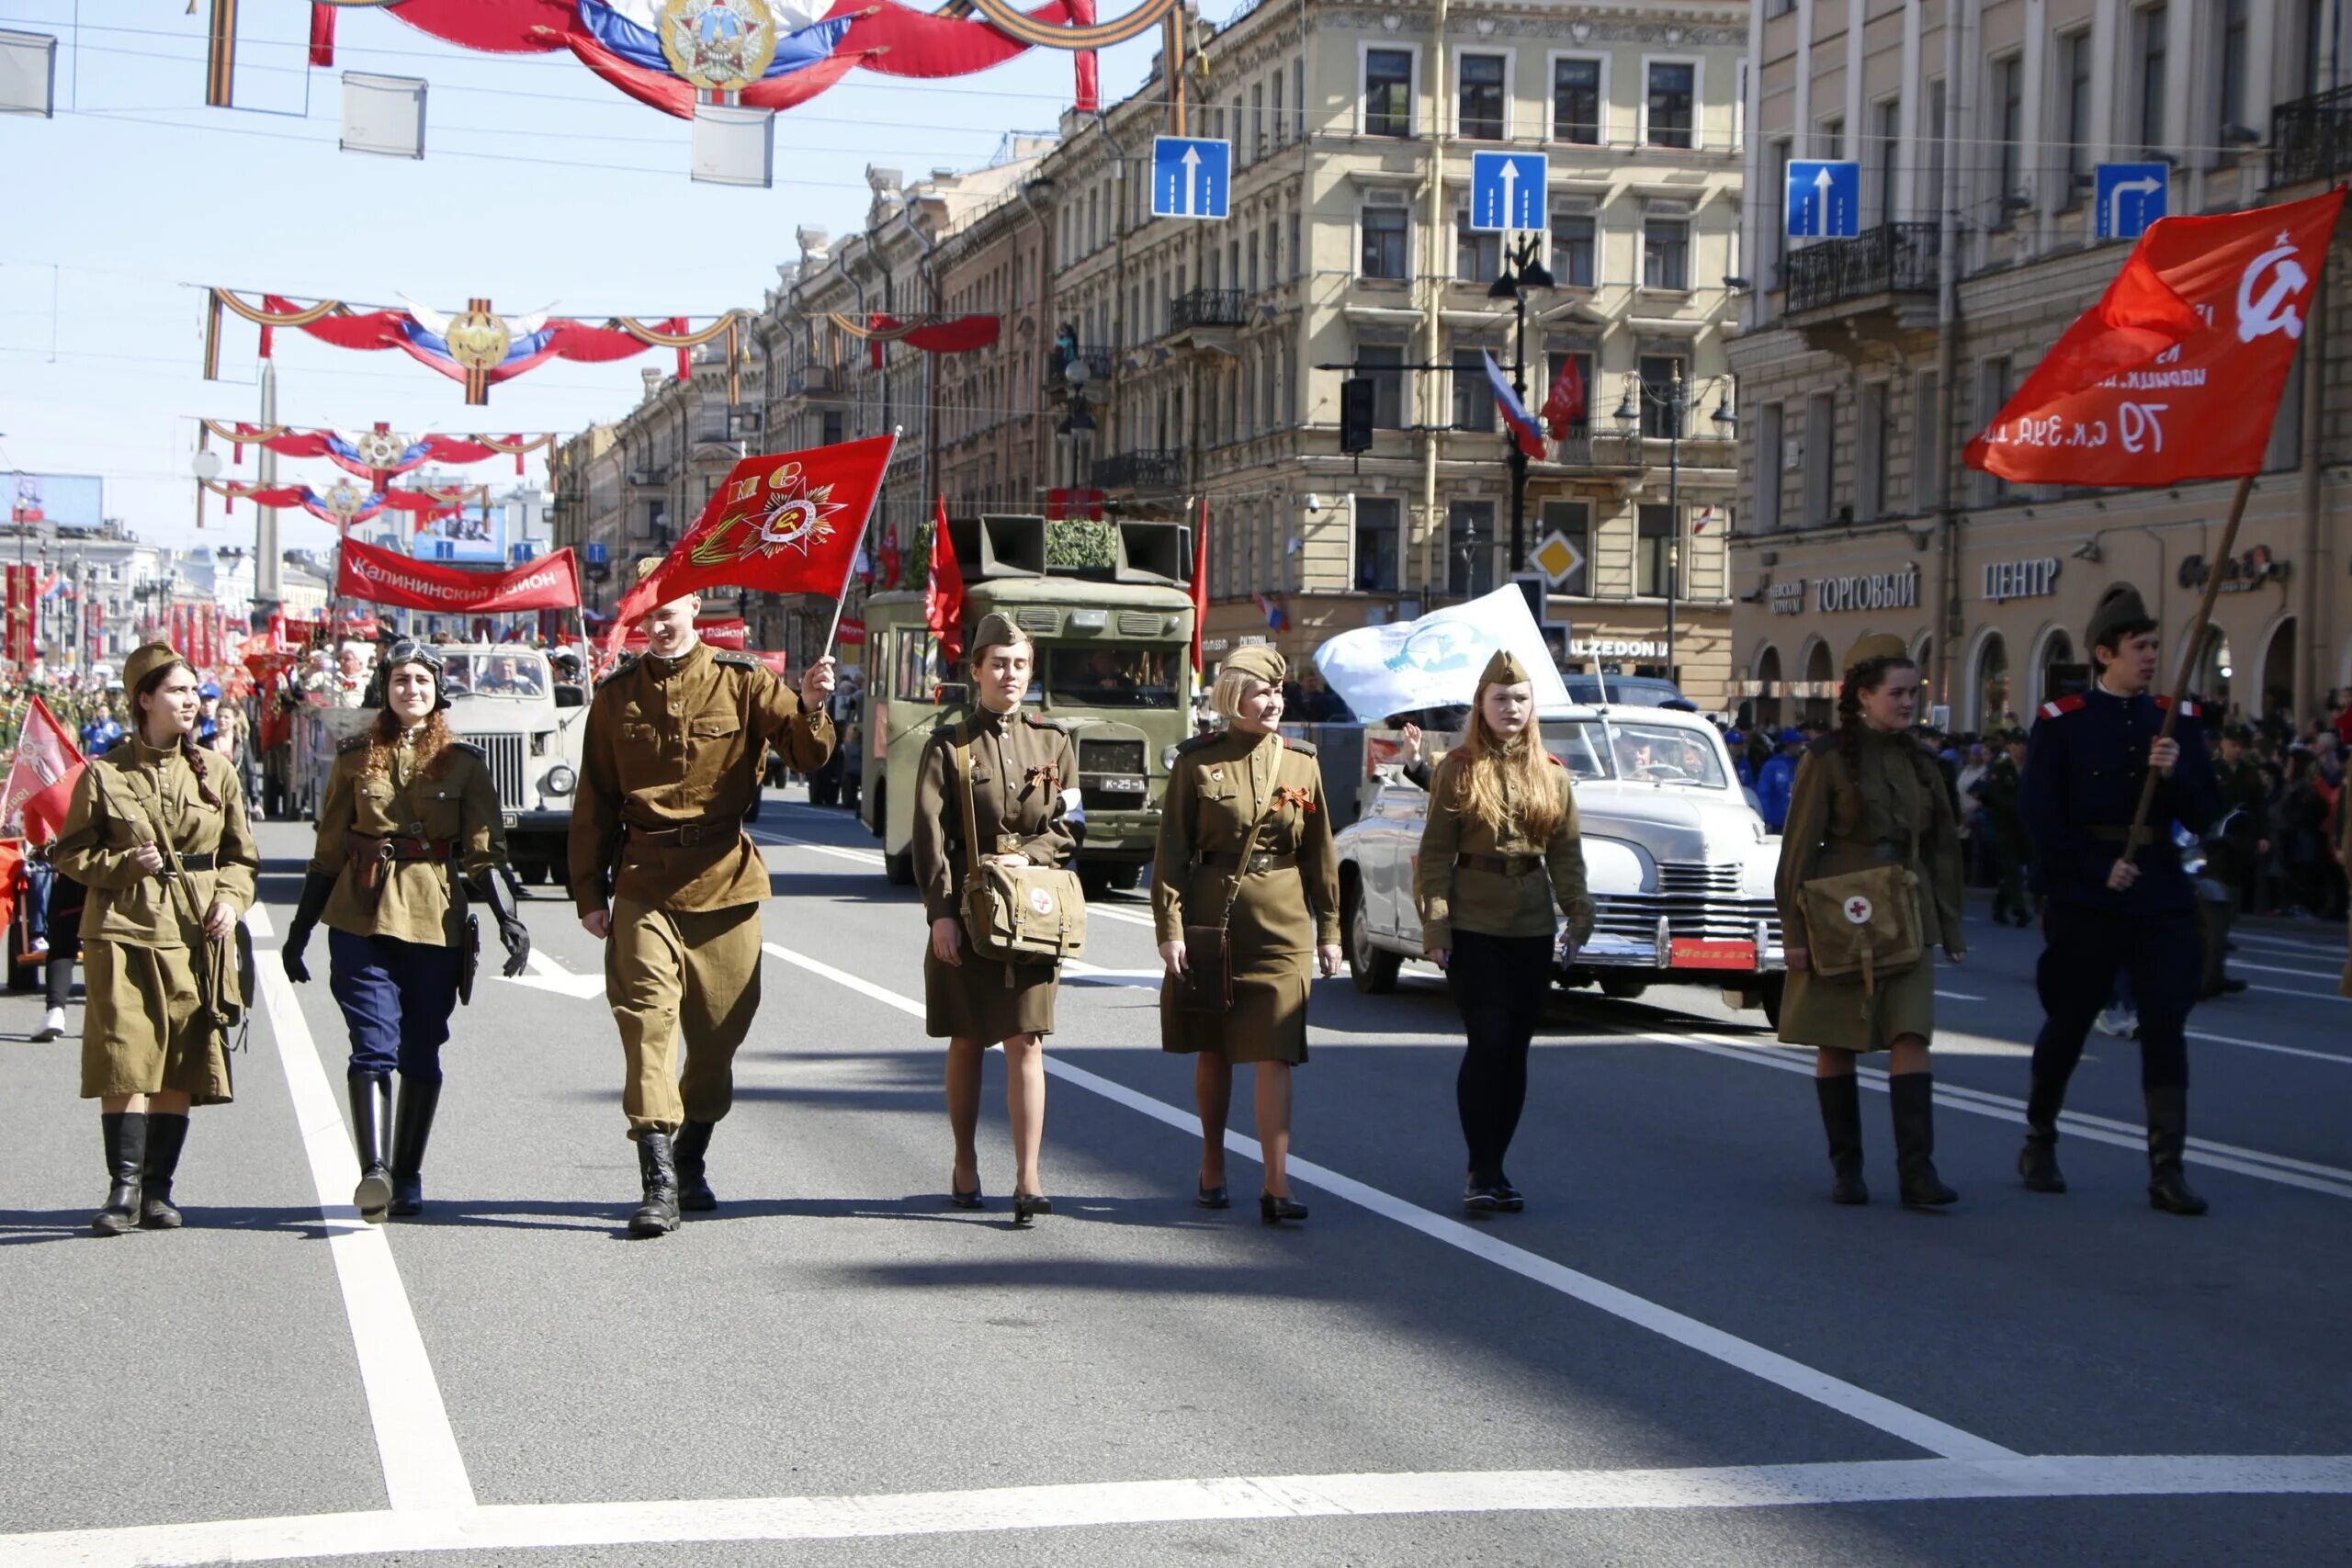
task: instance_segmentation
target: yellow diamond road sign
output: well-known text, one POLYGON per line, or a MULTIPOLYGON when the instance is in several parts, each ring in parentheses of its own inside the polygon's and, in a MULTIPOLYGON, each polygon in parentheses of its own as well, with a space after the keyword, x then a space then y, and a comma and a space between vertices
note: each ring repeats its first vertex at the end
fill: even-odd
POLYGON ((1532 557, 1532 563, 1544 572, 1550 585, 1556 589, 1584 566, 1584 554, 1564 535, 1556 531, 1550 534, 1536 546, 1532 557))

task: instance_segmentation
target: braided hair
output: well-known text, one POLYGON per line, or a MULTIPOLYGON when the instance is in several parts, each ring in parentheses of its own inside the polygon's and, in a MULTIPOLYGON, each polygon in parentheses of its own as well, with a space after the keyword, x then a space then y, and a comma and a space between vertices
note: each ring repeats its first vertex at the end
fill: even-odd
MULTIPOLYGON (((143 735, 143 719, 138 700, 153 694, 175 671, 185 671, 193 678, 197 671, 185 659, 175 659, 148 673, 140 682, 132 694, 131 706, 133 728, 143 735)), ((198 795, 215 810, 222 807, 221 799, 210 785, 204 763, 190 734, 178 737, 177 750, 195 777, 198 795)))

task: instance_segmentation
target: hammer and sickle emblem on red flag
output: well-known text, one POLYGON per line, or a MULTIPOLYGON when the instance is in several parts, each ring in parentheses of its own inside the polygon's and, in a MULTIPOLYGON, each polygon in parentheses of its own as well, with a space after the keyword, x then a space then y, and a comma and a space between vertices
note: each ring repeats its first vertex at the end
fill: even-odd
POLYGON ((2291 303, 2310 287, 2311 277, 2296 258, 2299 251, 2287 233, 2281 231, 2276 243, 2249 263, 2240 277, 2236 299, 2237 333, 2242 342, 2250 343, 2259 337, 2282 331, 2292 340, 2299 340, 2303 331, 2303 320, 2291 303), (2256 284, 2267 273, 2272 275, 2258 299, 2255 296, 2256 284))

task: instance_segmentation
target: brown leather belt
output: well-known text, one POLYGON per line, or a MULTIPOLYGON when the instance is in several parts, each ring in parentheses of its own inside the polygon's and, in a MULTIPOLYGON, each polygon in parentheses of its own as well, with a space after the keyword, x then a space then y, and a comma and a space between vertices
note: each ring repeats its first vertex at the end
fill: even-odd
POLYGON ((714 821, 691 822, 656 829, 628 822, 623 825, 631 840, 673 844, 679 847, 695 847, 704 843, 722 840, 731 842, 742 836, 741 819, 729 818, 714 821))
POLYGON ((1487 873, 1515 877, 1531 874, 1544 868, 1545 862, 1542 856, 1507 856, 1464 852, 1457 855, 1456 863, 1458 866, 1487 873))
POLYGON ((1295 868, 1297 863, 1295 854, 1261 852, 1250 855, 1246 869, 1242 866, 1240 855, 1234 852, 1199 852, 1193 857, 1193 864, 1205 868, 1227 872, 1243 871, 1245 874, 1295 868))
POLYGON ((187 871, 211 871, 215 869, 216 860, 215 852, 182 852, 176 857, 180 869, 187 871))
POLYGON ((346 857, 356 860, 391 861, 445 861, 450 858, 451 845, 446 841, 400 836, 379 837, 346 831, 345 844, 346 857))

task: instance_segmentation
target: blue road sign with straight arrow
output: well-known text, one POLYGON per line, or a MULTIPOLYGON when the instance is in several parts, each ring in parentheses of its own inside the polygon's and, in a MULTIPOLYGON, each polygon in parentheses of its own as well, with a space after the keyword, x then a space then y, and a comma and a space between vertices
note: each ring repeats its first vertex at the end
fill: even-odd
POLYGON ((1229 218, 1231 142, 1221 140, 1164 136, 1154 138, 1151 214, 1156 217, 1222 220, 1229 218))
POLYGON ((1474 231, 1504 232, 1539 230, 1546 227, 1548 160, 1544 153, 1478 151, 1473 153, 1470 225, 1474 231))
POLYGON ((2166 216, 2171 168, 2162 162, 2101 163, 2096 172, 2096 235, 2101 239, 2137 239, 2152 223, 2166 216))
POLYGON ((1828 237, 1854 237, 1859 231, 1860 165, 1852 161, 1791 161, 1786 191, 1786 234, 1792 238, 1828 237))

